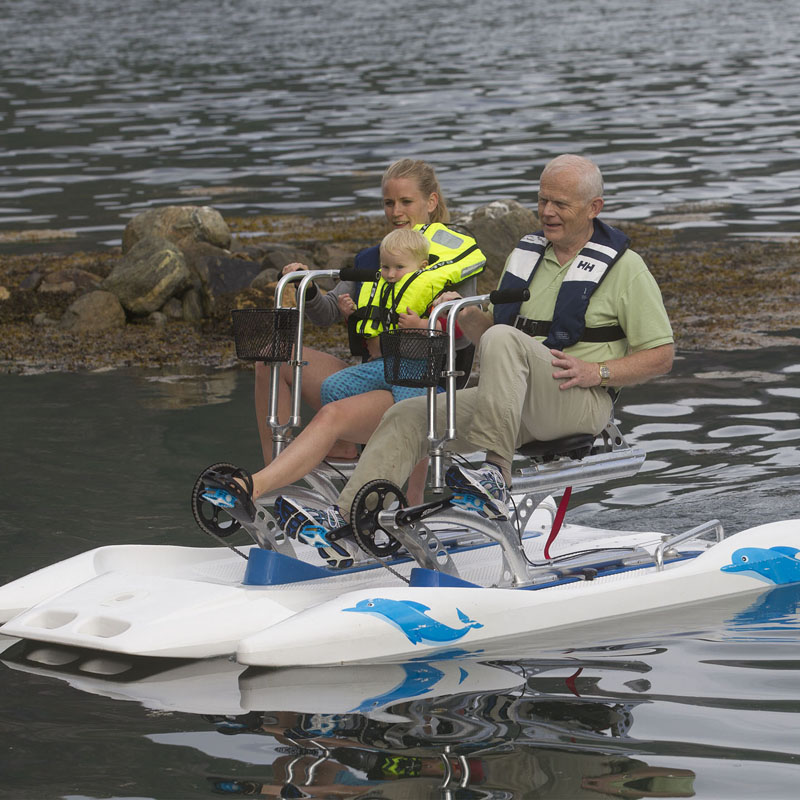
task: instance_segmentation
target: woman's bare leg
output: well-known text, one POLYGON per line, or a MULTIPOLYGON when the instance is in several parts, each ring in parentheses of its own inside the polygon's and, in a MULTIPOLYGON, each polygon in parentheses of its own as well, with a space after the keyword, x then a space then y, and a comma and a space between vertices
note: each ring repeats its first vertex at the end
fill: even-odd
POLYGON ((281 453, 278 457, 263 469, 253 475, 254 488, 253 495, 254 499, 268 492, 291 483, 305 476, 324 459, 335 442, 340 439, 350 442, 365 443, 379 423, 384 413, 394 402, 390 391, 376 390, 327 404, 320 409, 308 425, 281 453))
MULTIPOLYGON (((346 362, 327 353, 309 348, 303 348, 303 360, 308 362, 302 373, 302 399, 316 411, 321 407, 320 393, 321 385, 327 377, 348 366, 346 362)), ((267 423, 272 369, 262 362, 255 362, 255 373, 254 402, 261 447, 265 465, 269 465, 272 460, 272 430, 267 423)), ((288 364, 282 364, 279 372, 278 395, 278 419, 284 425, 291 415, 291 392, 293 372, 288 364)), ((355 458, 358 450, 353 443, 349 442, 337 447, 331 456, 342 458, 355 458)))

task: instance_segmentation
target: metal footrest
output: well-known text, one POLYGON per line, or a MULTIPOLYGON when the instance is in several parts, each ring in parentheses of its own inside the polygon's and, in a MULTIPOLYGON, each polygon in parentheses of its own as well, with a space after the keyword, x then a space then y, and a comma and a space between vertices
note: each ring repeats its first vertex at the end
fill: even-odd
POLYGON ((382 529, 389 533, 398 540, 401 544, 421 567, 446 573, 455 577, 459 577, 458 571, 447 549, 435 533, 421 523, 413 523, 402 525, 396 525, 397 511, 391 510, 378 513, 378 521, 382 529))
POLYGON ((296 557, 294 546, 288 536, 283 532, 272 514, 262 506, 256 505, 256 516, 254 522, 242 525, 259 547, 275 551, 290 557, 296 557))
POLYGON ((678 544, 694 539, 698 539, 713 533, 717 542, 721 542, 725 537, 723 527, 719 520, 712 519, 682 533, 667 537, 658 545, 654 553, 654 558, 657 569, 661 571, 664 567, 665 558, 674 555, 673 548, 678 544))

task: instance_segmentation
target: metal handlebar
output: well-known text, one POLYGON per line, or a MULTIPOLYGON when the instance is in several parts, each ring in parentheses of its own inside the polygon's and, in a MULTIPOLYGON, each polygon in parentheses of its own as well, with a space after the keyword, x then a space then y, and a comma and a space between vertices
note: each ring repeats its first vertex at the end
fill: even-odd
POLYGON ((429 317, 428 324, 429 330, 436 330, 438 320, 447 313, 448 348, 446 377, 446 429, 443 437, 437 437, 436 428, 436 403, 437 387, 428 388, 428 434, 431 481, 430 486, 435 493, 444 489, 443 462, 444 444, 456 438, 456 380, 458 373, 455 368, 456 349, 455 345, 456 317, 464 307, 480 305, 490 300, 490 294, 482 295, 445 301, 435 307, 429 317))
POLYGON ((289 420, 283 426, 278 419, 278 399, 280 363, 271 363, 271 381, 268 408, 268 423, 273 433, 273 458, 277 457, 287 442, 286 434, 292 429, 299 427, 301 423, 300 411, 301 405, 302 368, 306 365, 302 358, 306 294, 309 285, 314 278, 329 277, 338 277, 341 270, 299 270, 283 276, 277 284, 275 294, 275 308, 289 307, 282 305, 284 291, 290 282, 300 281, 295 293, 298 310, 298 320, 294 359, 288 363, 292 366, 291 411, 289 420))

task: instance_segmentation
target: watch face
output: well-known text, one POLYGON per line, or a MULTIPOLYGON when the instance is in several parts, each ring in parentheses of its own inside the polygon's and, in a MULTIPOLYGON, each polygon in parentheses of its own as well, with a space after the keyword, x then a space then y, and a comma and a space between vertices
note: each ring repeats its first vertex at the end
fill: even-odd
POLYGON ((606 379, 610 378, 610 369, 606 366, 605 365, 600 367, 600 372, 602 379, 606 379))

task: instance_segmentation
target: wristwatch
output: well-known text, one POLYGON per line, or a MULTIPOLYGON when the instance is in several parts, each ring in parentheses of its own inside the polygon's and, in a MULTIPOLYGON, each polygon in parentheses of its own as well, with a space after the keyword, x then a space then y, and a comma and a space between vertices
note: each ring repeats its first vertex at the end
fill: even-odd
POLYGON ((600 362, 598 365, 599 371, 600 381, 599 385, 604 388, 608 383, 611 377, 610 369, 605 362, 600 362))

